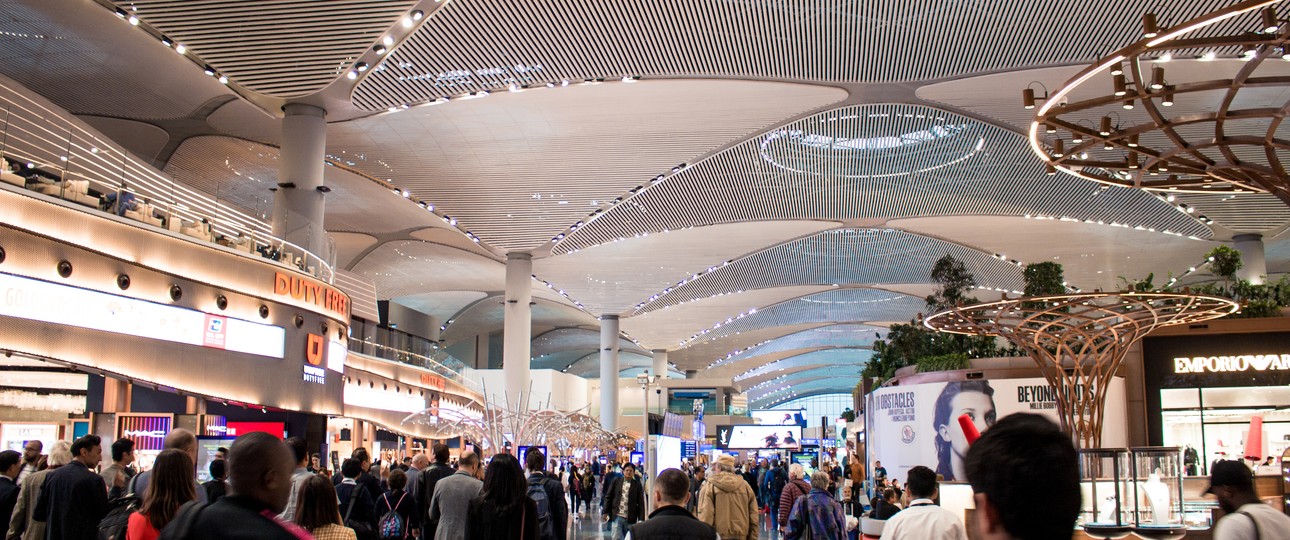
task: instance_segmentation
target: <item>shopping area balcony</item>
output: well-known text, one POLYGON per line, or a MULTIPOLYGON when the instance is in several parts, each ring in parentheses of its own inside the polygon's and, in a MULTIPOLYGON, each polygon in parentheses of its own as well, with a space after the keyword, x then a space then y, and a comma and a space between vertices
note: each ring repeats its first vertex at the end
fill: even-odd
POLYGON ((324 245, 318 254, 273 235, 268 216, 272 213, 273 192, 248 195, 247 179, 230 167, 227 180, 211 186, 196 186, 158 170, 143 159, 128 152, 74 116, 7 79, 0 77, 0 188, 39 195, 61 204, 91 213, 111 213, 143 228, 220 246, 273 261, 282 266, 332 284, 334 277, 334 245, 320 223, 310 223, 294 216, 284 218, 284 230, 293 231, 293 238, 310 240, 307 245, 324 245), (248 207, 248 199, 257 201, 248 207))
POLYGON ((369 340, 349 339, 348 344, 350 354, 356 354, 371 358, 404 364, 428 370, 482 397, 483 389, 481 385, 467 375, 467 368, 464 363, 441 350, 432 351, 428 356, 384 345, 369 340))

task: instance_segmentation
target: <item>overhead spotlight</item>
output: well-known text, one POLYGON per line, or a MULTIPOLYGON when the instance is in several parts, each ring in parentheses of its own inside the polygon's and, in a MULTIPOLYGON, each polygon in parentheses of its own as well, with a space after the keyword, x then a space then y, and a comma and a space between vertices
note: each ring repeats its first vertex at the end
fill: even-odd
POLYGON ((1117 62, 1111 66, 1109 73, 1113 76, 1122 75, 1124 72, 1123 63, 1117 62))
POLYGON ((1171 85, 1166 85, 1164 88, 1164 93, 1161 100, 1161 105, 1166 107, 1170 107, 1174 105, 1174 87, 1171 85))
POLYGON ((204 73, 209 76, 214 76, 216 73, 214 69, 208 65, 204 67, 204 73))
POLYGON ((1126 158, 1128 169, 1135 170, 1139 168, 1139 161, 1138 156, 1136 152, 1130 152, 1126 158))
POLYGON ((1024 109, 1030 110, 1035 108, 1036 100, 1037 99, 1033 88, 1025 88, 1023 91, 1023 105, 1024 109))
POLYGON ((185 54, 187 50, 186 48, 187 47, 182 44, 177 44, 175 47, 175 51, 179 54, 185 54))
POLYGON ((1170 62, 1173 58, 1171 53, 1165 52, 1160 56, 1156 58, 1156 62, 1163 63, 1170 62))
POLYGON ((1125 74, 1113 75, 1113 82, 1114 96, 1119 97, 1124 96, 1127 92, 1127 84, 1125 74))
POLYGON ((357 78, 357 71, 351 70, 346 73, 346 78, 350 80, 353 80, 357 78))
POLYGON ((1164 68, 1160 66, 1154 66, 1152 70, 1152 82, 1150 86, 1152 90, 1158 90, 1164 88, 1164 68))
POLYGON ((379 44, 373 47, 373 52, 379 56, 385 54, 388 50, 386 46, 382 44, 379 44))
POLYGON ((1053 156, 1057 158, 1063 157, 1065 155, 1064 148, 1064 142, 1060 139, 1056 139, 1053 146, 1053 156))
POLYGON ((127 17, 127 14, 125 10, 119 8, 114 11, 116 15, 118 17, 123 19, 127 17))
POLYGON ((369 70, 369 66, 367 63, 363 62, 357 62, 359 63, 355 64, 355 69, 359 72, 365 72, 368 68, 369 70))
POLYGON ((424 18, 425 13, 421 10, 415 10, 411 12, 411 16, 414 21, 419 21, 424 18))
POLYGON ((387 35, 382 38, 382 43, 386 46, 388 47, 393 45, 394 41, 393 37, 387 35))
POLYGON ((1270 34, 1276 33, 1279 28, 1279 22, 1276 16, 1276 13, 1273 7, 1270 6, 1263 9, 1261 14, 1263 27, 1262 32, 1270 34))
POLYGON ((138 26, 140 21, 139 20, 137 16, 131 15, 128 19, 129 24, 133 26, 138 26))
POLYGON ((1256 47, 1252 45, 1244 45, 1242 48, 1242 57, 1246 60, 1252 59, 1256 56, 1258 51, 1256 47))
POLYGON ((1129 99, 1124 101, 1122 107, 1126 110, 1130 110, 1134 109, 1135 105, 1133 99, 1129 99))
POLYGON ((1147 13, 1142 16, 1143 38, 1153 38, 1159 35, 1159 27, 1154 13, 1147 13))
POLYGON ((226 76, 220 75, 218 79, 218 81, 222 84, 228 84, 228 79, 226 76))
POLYGON ((1209 51, 1203 54, 1202 54, 1199 60, 1204 61, 1212 61, 1216 59, 1217 55, 1216 51, 1209 51))
POLYGON ((1101 120, 1099 131, 1100 135, 1105 137, 1110 135, 1112 129, 1111 118, 1108 116, 1104 116, 1101 120))
POLYGON ((407 16, 402 19, 402 25, 405 29, 413 27, 414 22, 411 16, 407 16))
POLYGON ((163 45, 167 47, 171 47, 172 45, 172 41, 167 38, 162 37, 160 41, 163 45))
POLYGON ((1130 147, 1138 147, 1138 135, 1139 134, 1135 133, 1128 136, 1127 141, 1127 145, 1130 147))
POLYGON ((1051 176, 1055 175, 1057 171, 1056 167, 1051 164, 1045 164, 1045 174, 1051 176))
POLYGON ((1075 144, 1080 144, 1084 142, 1084 136, 1080 133, 1076 132, 1072 132, 1072 142, 1075 144))
POLYGON ((1057 132, 1057 128, 1051 124, 1045 123, 1043 125, 1045 133, 1049 133, 1050 134, 1055 133, 1057 132))

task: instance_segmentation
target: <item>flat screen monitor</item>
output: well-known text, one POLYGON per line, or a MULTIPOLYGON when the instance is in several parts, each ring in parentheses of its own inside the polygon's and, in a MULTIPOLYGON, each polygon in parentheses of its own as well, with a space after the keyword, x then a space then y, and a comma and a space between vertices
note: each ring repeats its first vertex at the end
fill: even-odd
POLYGON ((236 437, 198 436, 197 468, 197 477, 200 482, 205 482, 211 480, 211 476, 209 472, 209 464, 216 459, 216 453, 218 448, 230 448, 236 437))
POLYGON ((800 448, 802 427, 795 425, 718 425, 717 430, 717 448, 734 449, 778 449, 795 450, 800 448))
POLYGON ((634 452, 636 451, 630 453, 630 462, 635 465, 637 470, 639 471, 643 470, 644 464, 644 452, 634 452))
POLYGON ((541 451, 545 457, 549 458, 546 446, 530 446, 522 445, 518 447, 516 458, 520 461, 521 466, 525 466, 529 449, 535 449, 541 451))

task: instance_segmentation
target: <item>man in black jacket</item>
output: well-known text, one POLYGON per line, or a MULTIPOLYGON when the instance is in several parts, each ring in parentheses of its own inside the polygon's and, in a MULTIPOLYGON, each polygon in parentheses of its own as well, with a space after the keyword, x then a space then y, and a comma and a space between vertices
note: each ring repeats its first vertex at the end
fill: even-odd
POLYGON ((657 478, 653 488, 655 508, 646 521, 632 526, 626 536, 626 540, 672 539, 679 540, 719 540, 716 530, 711 526, 697 519, 685 509, 690 497, 690 482, 684 473, 674 468, 670 468, 661 472, 657 478))
POLYGON ((623 465, 623 476, 614 480, 606 491, 604 498, 605 502, 602 512, 604 520, 612 525, 614 539, 621 539, 626 532, 627 528, 643 519, 645 510, 643 488, 640 480, 635 477, 635 465, 629 462, 623 465))
MULTIPOLYGON (((546 458, 541 450, 535 448, 529 450, 525 458, 526 467, 528 475, 526 480, 529 486, 541 486, 545 495, 547 507, 552 524, 552 530, 555 540, 565 540, 567 536, 568 520, 568 508, 562 483, 557 479, 551 478, 544 469, 546 458)), ((544 534, 540 527, 538 531, 540 537, 544 534)), ((538 504, 539 514, 543 509, 538 504)))
MULTIPOLYGON (((278 438, 263 432, 253 432, 238 437, 229 450, 227 459, 228 477, 228 494, 214 503, 204 504, 194 501, 183 506, 178 514, 161 532, 160 540, 295 540, 308 533, 291 524, 279 521, 276 517, 287 505, 294 466, 293 451, 278 438)), ((79 539, 97 537, 92 533, 79 539)))
POLYGON ((418 484, 418 493, 414 494, 416 498, 419 515, 423 528, 420 538, 435 538, 434 522, 429 519, 429 511, 435 488, 438 481, 451 475, 455 472, 449 464, 450 453, 448 447, 442 443, 437 443, 432 446, 434 463, 421 472, 418 484))
POLYGON ((12 450, 0 451, 0 515, 11 516, 16 505, 20 489, 15 480, 22 469, 22 457, 19 452, 12 450))
POLYGON ((101 462, 102 452, 100 437, 93 435, 86 435, 76 440, 71 447, 73 457, 72 462, 48 475, 40 492, 32 518, 47 523, 45 539, 50 540, 81 540, 97 537, 99 523, 107 512, 107 489, 101 477, 91 469, 101 462))

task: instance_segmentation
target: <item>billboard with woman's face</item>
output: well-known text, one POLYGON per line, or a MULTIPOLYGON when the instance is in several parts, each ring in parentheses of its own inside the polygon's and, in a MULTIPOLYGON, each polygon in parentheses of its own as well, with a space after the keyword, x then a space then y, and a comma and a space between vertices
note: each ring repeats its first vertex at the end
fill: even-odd
MULTIPOLYGON (((965 482, 964 459, 968 449, 968 442, 958 418, 965 414, 978 431, 984 434, 1000 417, 1019 412, 1037 413, 1058 421, 1055 394, 1044 379, 973 380, 904 385, 880 388, 869 395, 867 443, 872 452, 868 462, 881 461, 889 476, 904 482, 908 469, 921 464, 933 469, 947 481, 965 482)), ((1107 394, 1103 424, 1103 447, 1122 447, 1127 445, 1125 417, 1126 406, 1123 379, 1117 378, 1111 381, 1107 394)))

